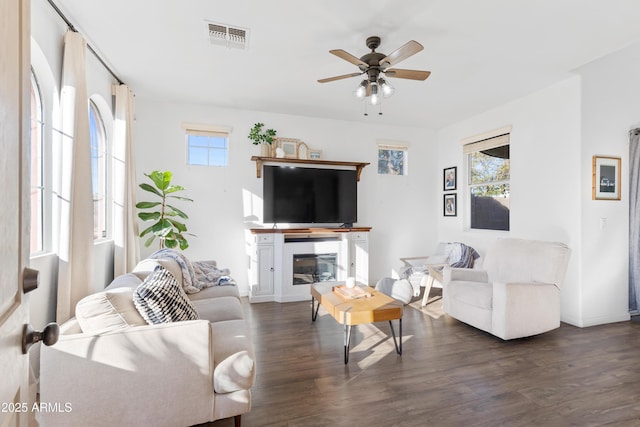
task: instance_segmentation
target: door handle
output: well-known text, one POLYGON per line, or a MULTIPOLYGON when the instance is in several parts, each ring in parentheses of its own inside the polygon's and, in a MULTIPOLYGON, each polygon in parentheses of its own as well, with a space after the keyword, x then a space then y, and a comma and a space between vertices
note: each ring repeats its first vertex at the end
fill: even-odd
POLYGON ((41 341, 48 346, 55 344, 58 340, 59 336, 59 327, 57 323, 53 322, 46 325, 42 332, 34 330, 30 324, 25 324, 23 328, 22 347, 22 353, 27 354, 30 347, 37 342, 41 341))
POLYGON ((23 293, 25 294, 34 290, 38 288, 40 278, 38 270, 33 269, 26 267, 23 272, 23 293))

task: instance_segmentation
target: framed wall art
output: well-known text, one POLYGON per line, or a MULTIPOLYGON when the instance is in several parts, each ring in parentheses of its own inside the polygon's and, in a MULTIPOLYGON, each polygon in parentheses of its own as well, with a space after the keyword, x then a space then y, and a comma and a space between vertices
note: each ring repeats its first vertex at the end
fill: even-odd
POLYGON ((456 190, 457 184, 457 167, 452 167, 443 169, 443 191, 447 191, 456 190))
POLYGON ((456 192, 451 194, 443 194, 443 216, 457 216, 457 196, 456 192))
POLYGON ((592 200, 621 200, 621 157, 601 156, 595 155, 592 159, 592 200))
POLYGON ((301 140, 290 138, 277 138, 277 148, 275 149, 280 149, 284 158, 298 158, 298 145, 301 140))
POLYGON ((317 160, 321 159, 321 150, 314 149, 310 149, 309 152, 309 159, 313 159, 317 160))

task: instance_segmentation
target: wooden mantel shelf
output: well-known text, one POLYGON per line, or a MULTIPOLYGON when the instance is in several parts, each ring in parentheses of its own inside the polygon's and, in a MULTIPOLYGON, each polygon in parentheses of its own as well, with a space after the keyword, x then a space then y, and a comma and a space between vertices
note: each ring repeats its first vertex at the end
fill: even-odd
POLYGON ((256 177, 261 179, 262 167, 263 163, 269 162, 270 163, 306 164, 315 165, 347 166, 352 166, 356 168, 357 178, 358 182, 360 179, 361 171, 365 166, 371 164, 366 162, 354 162, 334 161, 311 159, 280 158, 256 156, 252 156, 251 160, 256 162, 256 177))

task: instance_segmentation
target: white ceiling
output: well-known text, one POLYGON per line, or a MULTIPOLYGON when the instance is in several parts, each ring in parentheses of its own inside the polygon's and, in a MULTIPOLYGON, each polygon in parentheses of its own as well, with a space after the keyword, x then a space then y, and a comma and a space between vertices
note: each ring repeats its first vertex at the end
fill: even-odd
POLYGON ((154 2, 146 0, 53 0, 115 72, 139 97, 335 119, 424 127, 437 129, 540 89, 566 78, 581 65, 640 40, 640 0, 634 0, 347 0, 302 1, 298 0, 165 0, 154 2), (357 67, 327 52, 332 49, 343 49, 358 57, 369 52, 364 40, 373 34, 383 38, 378 51, 387 54, 413 38, 426 48, 400 64, 396 68, 429 70, 433 74, 425 81, 389 79, 396 88, 395 96, 384 101, 382 117, 375 110, 365 118, 363 104, 351 95, 359 81, 358 77, 322 84, 317 79, 355 72, 357 67), (244 51, 209 44, 205 21, 212 21, 250 29, 249 47, 244 51))

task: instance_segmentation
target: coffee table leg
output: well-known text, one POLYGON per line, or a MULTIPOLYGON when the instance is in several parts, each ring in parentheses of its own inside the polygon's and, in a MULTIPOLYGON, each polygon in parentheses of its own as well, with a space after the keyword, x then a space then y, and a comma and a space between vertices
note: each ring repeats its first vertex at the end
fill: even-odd
POLYGON ((397 354, 402 355, 402 318, 400 318, 399 321, 399 345, 397 339, 396 341, 396 337, 393 325, 391 320, 389 320, 389 322, 391 329, 395 347, 396 349, 397 354))
POLYGON ((315 299, 312 295, 311 299, 312 305, 312 321, 316 322, 318 312, 320 305, 319 301, 316 307, 315 303, 315 299))
POLYGON ((351 329, 351 325, 344 324, 344 363, 348 365, 349 357, 350 345, 351 329))

